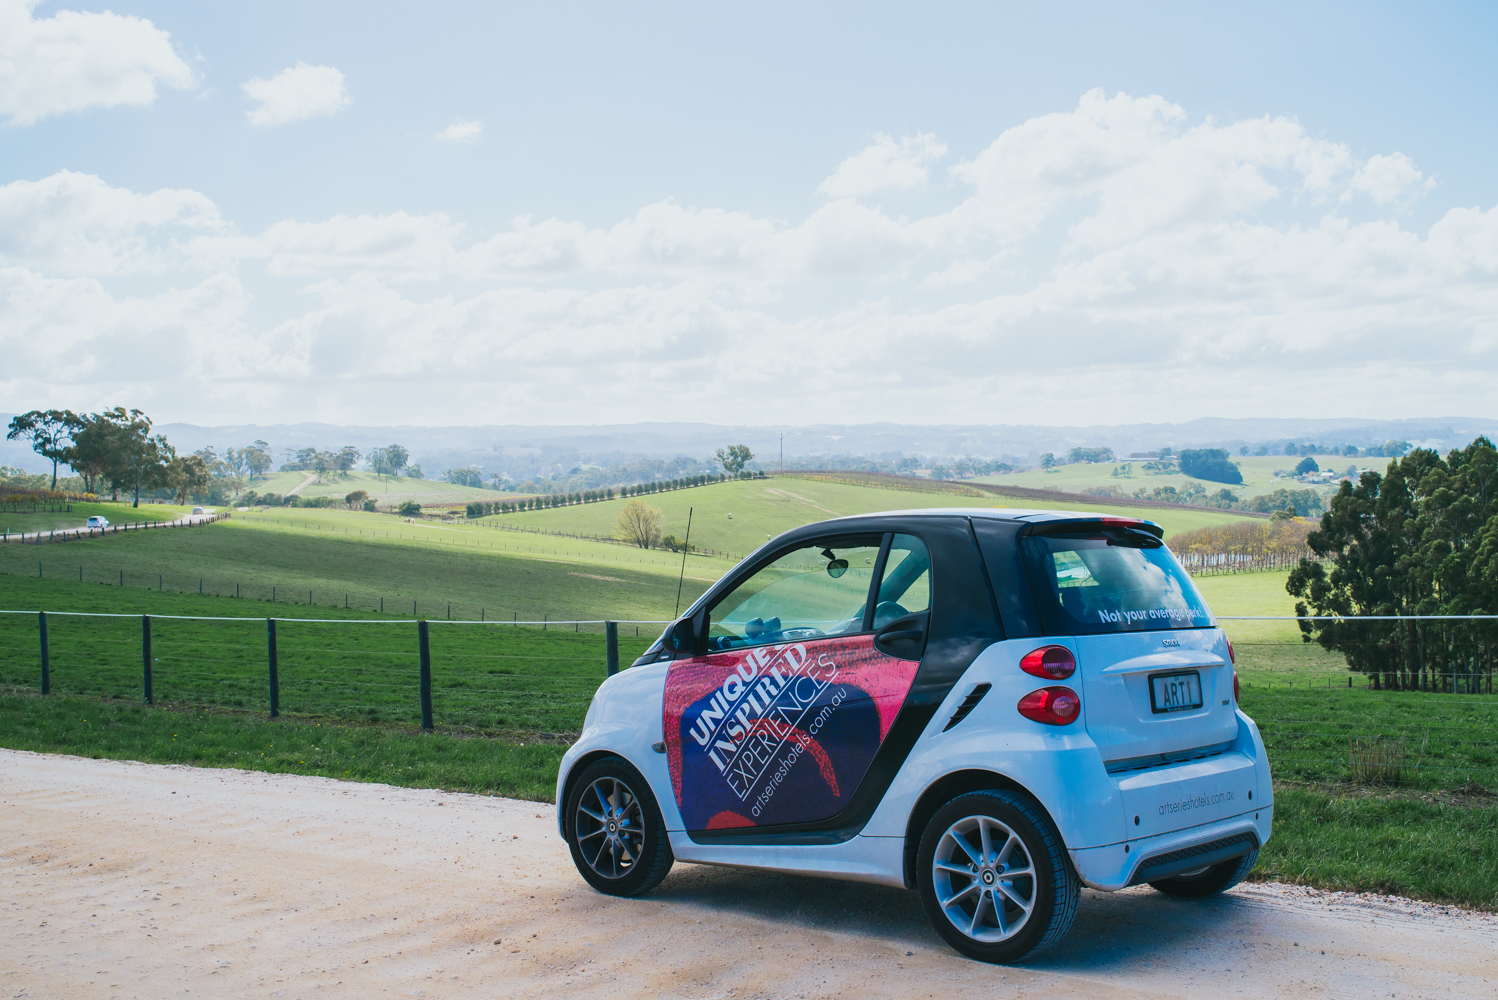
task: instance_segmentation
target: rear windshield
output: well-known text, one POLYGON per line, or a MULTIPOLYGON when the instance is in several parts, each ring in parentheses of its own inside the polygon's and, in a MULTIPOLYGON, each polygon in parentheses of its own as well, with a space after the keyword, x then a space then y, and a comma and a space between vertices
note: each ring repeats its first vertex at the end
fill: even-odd
POLYGON ((1046 631, 1051 634, 1086 634, 1208 627, 1214 624, 1203 600, 1171 552, 1155 536, 1138 529, 1123 528, 1028 536, 1021 539, 1021 549, 1046 631))

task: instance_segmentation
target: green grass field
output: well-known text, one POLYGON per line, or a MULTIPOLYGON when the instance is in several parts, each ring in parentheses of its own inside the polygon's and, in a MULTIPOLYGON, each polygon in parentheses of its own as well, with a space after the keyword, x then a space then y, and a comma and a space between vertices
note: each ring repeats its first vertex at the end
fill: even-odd
MULTIPOLYGON (((262 514, 236 514, 230 520, 211 525, 134 533, 57 544, 0 546, 0 575, 36 578, 39 565, 42 579, 84 582, 111 589, 198 592, 256 602, 273 600, 280 605, 350 608, 412 614, 430 618, 453 618, 669 619, 675 610, 681 556, 666 552, 485 529, 475 524, 408 523, 388 515, 312 510, 277 510, 262 514)), ((685 606, 732 565, 723 559, 688 558, 682 599, 685 606)))
MULTIPOLYGON (((1181 489, 1189 477, 1180 474, 1160 475, 1146 474, 1142 467, 1147 460, 1125 460, 1121 462, 1066 465, 1050 471, 1038 469, 978 478, 977 482, 1077 492, 1093 487, 1117 486, 1126 494, 1132 494, 1141 487, 1151 490, 1165 486, 1181 489), (1132 466, 1131 471, 1124 475, 1112 474, 1126 466, 1132 466)), ((1244 480, 1243 485, 1230 487, 1242 498, 1249 498, 1281 488, 1302 489, 1308 486, 1296 481, 1290 473, 1301 459, 1290 456, 1245 457, 1233 455, 1230 460, 1239 464, 1244 480), (1285 477, 1275 477, 1277 471, 1286 472, 1285 477)), ((1380 458, 1364 459, 1316 456, 1321 469, 1343 472, 1352 464, 1361 469, 1371 468, 1382 473, 1389 460, 1380 458)), ((1199 481, 1212 492, 1226 485, 1199 481)))
MULTIPOLYGON (((214 706, 262 713, 268 711, 267 610, 276 613, 281 709, 288 714, 413 724, 420 724, 417 628, 409 618, 335 609, 269 607, 256 602, 0 576, 0 607, 47 609, 52 692, 62 695, 83 695, 110 701, 140 701, 143 687, 141 614, 152 614, 153 692, 157 703, 214 706), (75 617, 57 612, 103 613, 122 617, 75 617), (171 616, 210 616, 228 620, 182 620, 171 616), (296 618, 317 618, 358 623, 302 622, 296 618)), ((430 625, 434 715, 444 726, 503 732, 577 732, 587 703, 605 675, 605 643, 601 632, 436 622, 430 625)), ((0 614, 0 689, 40 690, 39 620, 32 614, 0 614)), ((620 662, 627 667, 660 632, 658 625, 635 634, 634 626, 620 628, 620 662)))
MULTIPOLYGON (((327 496, 339 499, 356 490, 365 490, 380 506, 395 505, 408 500, 414 500, 424 505, 433 504, 467 503, 474 500, 491 501, 514 498, 518 495, 452 484, 439 480, 381 476, 368 472, 355 471, 347 474, 337 473, 325 474, 321 483, 314 481, 298 491, 297 495, 309 498, 327 496)), ((307 480, 308 472, 275 472, 248 485, 259 494, 273 493, 283 495, 307 480)))

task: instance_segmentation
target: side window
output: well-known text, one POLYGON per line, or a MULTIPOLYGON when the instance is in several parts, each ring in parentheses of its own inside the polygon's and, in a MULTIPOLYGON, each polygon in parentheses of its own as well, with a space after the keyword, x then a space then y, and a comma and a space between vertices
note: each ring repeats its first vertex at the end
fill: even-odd
POLYGON ((865 609, 882 538, 878 535, 826 539, 813 542, 785 553, 733 589, 715 604, 710 614, 709 650, 719 650, 861 632, 865 609))
POLYGON ((895 534, 892 540, 875 606, 874 625, 876 631, 903 615, 930 610, 931 600, 930 555, 924 543, 913 535, 895 534))

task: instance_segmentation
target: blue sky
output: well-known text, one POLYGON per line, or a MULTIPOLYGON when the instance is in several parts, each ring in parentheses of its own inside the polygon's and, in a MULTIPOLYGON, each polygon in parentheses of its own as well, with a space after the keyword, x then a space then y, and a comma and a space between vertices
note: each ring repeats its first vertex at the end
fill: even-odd
POLYGON ((1495 8, 1479 5, 998 5, 758 5, 751 11, 679 5, 116 4, 0 3, 0 209, 0 349, 21 362, 0 378, 8 409, 140 405, 163 420, 454 423, 716 420, 1089 423, 1281 414, 1383 417, 1489 412, 1498 341, 1495 8))

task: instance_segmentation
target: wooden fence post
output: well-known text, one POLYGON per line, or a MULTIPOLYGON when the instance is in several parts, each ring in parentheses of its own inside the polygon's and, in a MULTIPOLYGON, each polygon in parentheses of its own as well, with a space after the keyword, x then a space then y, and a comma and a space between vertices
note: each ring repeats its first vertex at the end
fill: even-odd
POLYGON ((41 670, 41 692, 44 696, 50 693, 50 663, 48 626, 46 612, 39 612, 39 623, 41 670))
POLYGON ((279 689, 278 666, 277 626, 275 618, 267 618, 267 635, 268 653, 270 717, 274 718, 279 716, 279 689))
POLYGON ((144 698, 147 705, 153 704, 152 650, 151 619, 149 615, 142 615, 142 645, 144 698))
POLYGON ((434 728, 432 715, 431 678, 428 622, 420 619, 418 626, 420 669, 420 699, 422 720, 421 729, 429 731, 434 728))
POLYGON ((606 638, 606 676, 613 676, 617 674, 619 669, 619 656, 617 622, 608 620, 605 624, 606 638))

